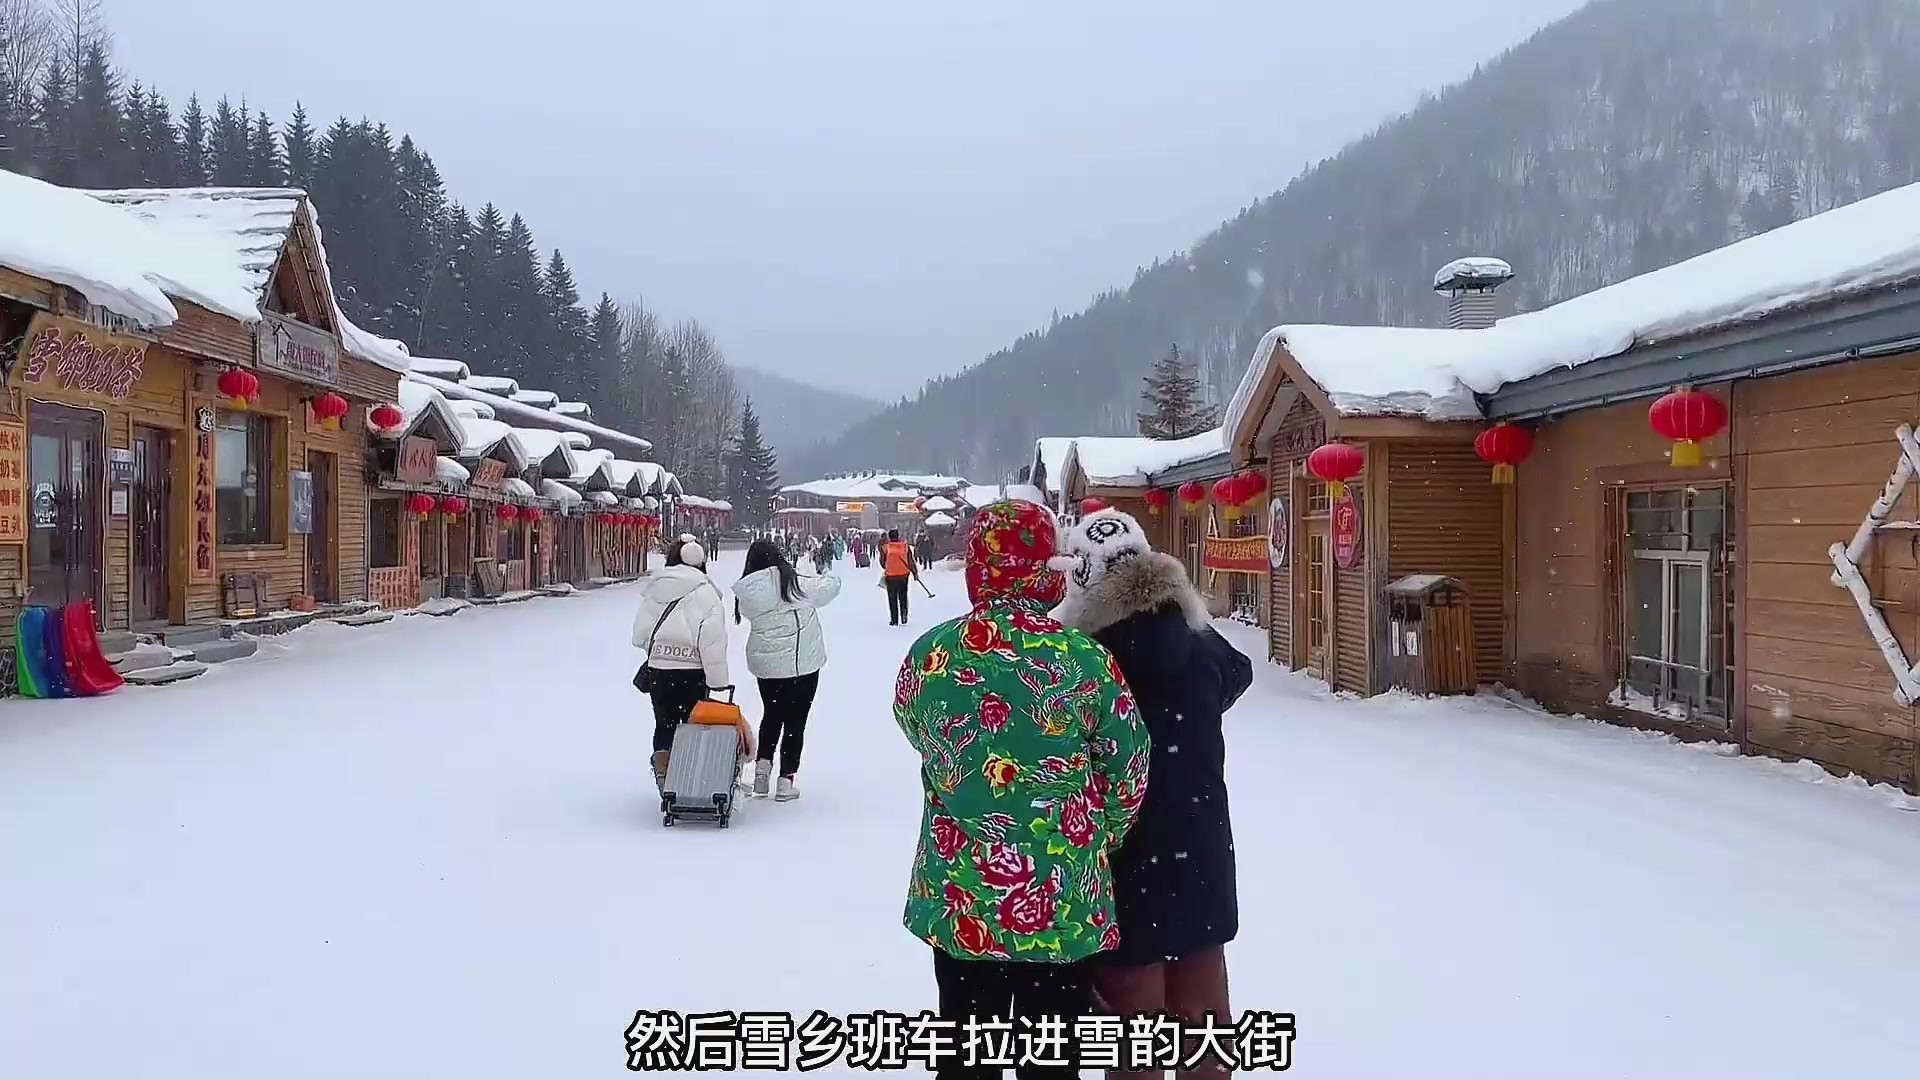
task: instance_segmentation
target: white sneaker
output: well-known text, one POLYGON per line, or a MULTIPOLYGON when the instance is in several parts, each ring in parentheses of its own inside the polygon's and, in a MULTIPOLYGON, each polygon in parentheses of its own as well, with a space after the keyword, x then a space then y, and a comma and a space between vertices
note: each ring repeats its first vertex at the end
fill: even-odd
POLYGON ((756 760, 752 791, 754 796, 763 798, 768 796, 770 787, 773 766, 772 762, 765 760, 756 760))
POLYGON ((797 789, 794 778, 783 776, 778 779, 775 797, 775 801, 789 801, 797 799, 800 794, 797 789))

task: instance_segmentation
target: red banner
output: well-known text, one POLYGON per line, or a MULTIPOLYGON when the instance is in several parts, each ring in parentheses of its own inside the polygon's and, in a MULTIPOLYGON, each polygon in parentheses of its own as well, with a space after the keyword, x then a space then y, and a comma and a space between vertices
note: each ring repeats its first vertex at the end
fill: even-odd
POLYGON ((1202 563, 1204 567, 1216 571, 1238 573, 1263 574, 1268 571, 1267 536, 1226 537, 1210 536, 1205 538, 1202 563))

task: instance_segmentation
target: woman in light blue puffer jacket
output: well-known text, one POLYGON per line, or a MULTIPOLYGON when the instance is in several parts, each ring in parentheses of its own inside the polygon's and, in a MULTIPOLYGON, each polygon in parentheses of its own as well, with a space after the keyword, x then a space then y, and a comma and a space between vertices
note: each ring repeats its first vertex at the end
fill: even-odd
POLYGON ((758 682, 764 707, 753 791, 756 796, 768 796, 777 744, 780 762, 776 798, 783 802, 799 797, 795 782, 804 740, 805 727, 826 658, 824 635, 817 609, 837 597, 841 583, 839 577, 825 576, 802 579, 773 543, 761 539, 750 545, 742 578, 734 585, 736 623, 743 618, 752 625, 746 648, 748 667, 758 682))

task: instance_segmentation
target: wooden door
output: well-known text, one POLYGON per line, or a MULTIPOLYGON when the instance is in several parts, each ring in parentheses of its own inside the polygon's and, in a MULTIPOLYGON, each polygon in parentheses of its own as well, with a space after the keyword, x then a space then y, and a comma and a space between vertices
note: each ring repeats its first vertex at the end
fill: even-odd
POLYGON ((34 401, 29 407, 28 519, 29 604, 54 607, 89 598, 100 611, 103 550, 105 445, 103 416, 98 412, 34 401))
POLYGON ((130 618, 136 626, 166 623, 171 617, 173 590, 171 574, 174 531, 171 512, 173 505, 172 469, 174 436, 164 429, 135 425, 133 431, 134 474, 130 494, 131 547, 130 560, 130 618))
POLYGON ((332 453, 309 450, 307 456, 307 469, 311 473, 312 495, 312 518, 306 539, 307 559, 307 591, 317 602, 327 603, 337 602, 337 582, 334 575, 334 539, 336 535, 336 509, 334 500, 336 460, 332 453))
POLYGON ((1317 678, 1329 679, 1332 666, 1330 658, 1333 640, 1332 568, 1330 539, 1326 519, 1319 519, 1309 523, 1304 550, 1303 587, 1300 591, 1295 624, 1302 668, 1317 678))

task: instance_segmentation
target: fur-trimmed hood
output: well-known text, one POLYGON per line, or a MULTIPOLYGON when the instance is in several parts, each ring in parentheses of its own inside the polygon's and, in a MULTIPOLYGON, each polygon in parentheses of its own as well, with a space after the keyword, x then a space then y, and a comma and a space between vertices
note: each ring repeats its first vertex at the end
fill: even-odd
POLYGON ((1154 611, 1171 603, 1179 606, 1189 626, 1197 631, 1210 625, 1210 615, 1202 597, 1189 581, 1185 566, 1176 558, 1164 552, 1149 551, 1109 563, 1105 572, 1082 587, 1075 586, 1053 613, 1054 618, 1067 625, 1093 635, 1133 615, 1154 611))

